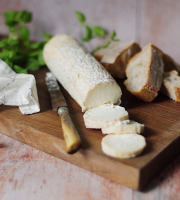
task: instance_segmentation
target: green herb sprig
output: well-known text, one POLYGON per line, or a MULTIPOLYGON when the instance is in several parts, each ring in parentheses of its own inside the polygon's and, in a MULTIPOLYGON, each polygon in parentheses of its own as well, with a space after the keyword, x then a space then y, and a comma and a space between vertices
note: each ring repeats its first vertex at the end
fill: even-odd
POLYGON ((20 73, 28 73, 29 69, 31 71, 35 71, 39 70, 41 66, 45 65, 44 58, 43 60, 42 52, 43 48, 46 43, 52 36, 46 33, 42 33, 45 39, 44 41, 32 42, 30 40, 30 33, 29 29, 25 26, 26 23, 30 23, 32 20, 32 13, 25 10, 21 11, 10 11, 4 12, 4 15, 5 23, 9 30, 9 35, 0 41, 0 58, 6 62, 15 72, 20 73))
POLYGON ((108 40, 106 44, 101 46, 99 46, 92 51, 92 53, 96 52, 98 50, 103 48, 107 48, 110 44, 112 41, 119 42, 120 40, 114 37, 116 37, 116 33, 114 30, 110 36, 109 35, 105 29, 103 27, 99 26, 90 26, 90 25, 86 23, 86 18, 84 14, 78 11, 76 11, 76 16, 82 27, 83 26, 85 28, 86 32, 86 36, 80 39, 84 42, 88 42, 94 38, 98 38, 96 37, 103 38, 107 38, 108 40))

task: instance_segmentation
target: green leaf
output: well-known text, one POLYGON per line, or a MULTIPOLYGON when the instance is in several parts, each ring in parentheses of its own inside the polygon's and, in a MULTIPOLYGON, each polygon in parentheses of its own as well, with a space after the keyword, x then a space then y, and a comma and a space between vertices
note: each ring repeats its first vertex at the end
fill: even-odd
POLYGON ((107 48, 110 44, 112 42, 108 41, 105 45, 102 46, 102 48, 107 48))
POLYGON ((13 66, 13 64, 11 60, 7 58, 5 60, 4 58, 4 63, 5 61, 8 65, 9 66, 12 68, 13 66))
POLYGON ((113 41, 118 42, 121 40, 119 39, 113 39, 113 41))
POLYGON ((34 42, 30 44, 30 48, 33 49, 43 48, 46 42, 42 41, 37 41, 39 42, 34 42))
POLYGON ((93 50, 92 51, 91 53, 93 54, 97 51, 103 47, 99 46, 97 47, 93 50))
POLYGON ((16 73, 23 73, 27 74, 27 69, 25 69, 17 65, 15 65, 14 64, 13 69, 16 73))
POLYGON ((91 53, 93 54, 100 49, 105 48, 107 48, 110 44, 112 42, 108 41, 105 45, 96 47, 91 53))
POLYGON ((41 50, 41 49, 37 50, 29 51, 27 53, 28 57, 32 58, 33 57, 37 57, 39 54, 41 50))
POLYGON ((40 51, 38 57, 39 65, 41 66, 45 65, 45 62, 43 56, 43 51, 40 51))
POLYGON ((85 24, 86 34, 85 38, 82 38, 83 43, 84 42, 87 42, 91 40, 92 38, 92 30, 90 26, 86 25, 85 24))
POLYGON ((7 43, 9 46, 15 46, 19 44, 19 41, 16 39, 14 39, 8 38, 7 43))
POLYGON ((22 39, 24 41, 29 41, 30 37, 30 33, 27 27, 25 26, 20 26, 19 29, 19 35, 20 39, 22 39))
POLYGON ((31 58, 29 59, 28 60, 28 61, 26 65, 26 67, 27 69, 32 71, 36 71, 40 69, 39 61, 37 59, 31 58))
POLYGON ((27 23, 32 21, 32 13, 25 10, 24 9, 21 13, 21 18, 22 22, 23 22, 27 23))
POLYGON ((5 47, 6 46, 8 42, 8 38, 5 38, 1 40, 0 43, 0 48, 5 47))
POLYGON ((19 22, 23 22, 26 23, 31 21, 32 19, 32 13, 25 10, 21 11, 8 11, 4 12, 5 24, 10 27, 15 26, 19 24, 21 23, 19 22))
POLYGON ((113 31, 110 38, 113 40, 115 38, 116 34, 116 33, 117 32, 113 31))
POLYGON ((85 23, 86 19, 84 14, 78 11, 74 12, 76 13, 76 16, 79 22, 81 23, 85 23))
POLYGON ((5 24, 10 27, 13 26, 17 25, 19 22, 20 21, 16 20, 16 18, 17 12, 15 11, 6 11, 5 13, 4 11, 5 24))
POLYGON ((105 37, 106 35, 106 33, 105 29, 100 26, 96 26, 94 27, 93 28, 93 32, 95 35, 96 36, 101 37, 105 37))
POLYGON ((115 39, 116 35, 116 33, 117 32, 113 31, 110 38, 112 38, 110 39, 116 42, 117 42, 121 41, 119 39, 115 39))
POLYGON ((13 26, 11 26, 10 28, 9 26, 9 31, 10 33, 14 33, 16 30, 17 29, 13 26))
POLYGON ((53 36, 45 32, 43 32, 42 35, 45 39, 47 41, 49 41, 53 36))

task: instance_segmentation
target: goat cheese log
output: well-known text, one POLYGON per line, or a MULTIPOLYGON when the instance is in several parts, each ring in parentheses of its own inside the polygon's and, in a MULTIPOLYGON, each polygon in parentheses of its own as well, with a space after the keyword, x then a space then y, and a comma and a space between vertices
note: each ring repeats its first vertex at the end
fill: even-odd
POLYGON ((120 87, 112 77, 98 61, 90 54, 83 49, 77 42, 77 41, 70 36, 65 34, 61 34, 53 37, 45 46, 43 52, 43 56, 46 63, 49 69, 77 103, 82 107, 82 112, 87 110, 107 103, 112 104, 120 104, 121 95, 122 93, 120 87))

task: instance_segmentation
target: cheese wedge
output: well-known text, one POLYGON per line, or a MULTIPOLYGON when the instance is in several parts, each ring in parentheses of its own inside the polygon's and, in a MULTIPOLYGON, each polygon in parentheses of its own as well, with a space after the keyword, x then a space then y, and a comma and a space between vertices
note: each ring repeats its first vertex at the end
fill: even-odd
POLYGON ((145 139, 143 136, 136 134, 123 134, 119 135, 108 135, 103 138, 101 143, 102 151, 106 154, 113 157, 118 158, 131 158, 136 156, 140 154, 144 149, 146 145, 145 139))
POLYGON ((92 109, 87 110, 83 116, 86 128, 90 128, 97 129, 103 128, 109 126, 113 126, 116 122, 121 121, 128 119, 128 112, 122 107, 116 105, 112 105, 108 104, 107 105, 103 105, 92 109))
POLYGON ((105 69, 92 55, 88 53, 79 45, 75 39, 68 35, 64 34, 55 36, 46 44, 43 51, 43 55, 45 62, 50 70, 56 77, 62 85, 68 92, 77 103, 81 106, 83 111, 108 103, 113 104, 120 104, 121 94, 121 90, 119 86, 109 73, 105 69))
POLYGON ((113 126, 109 126, 104 128, 102 128, 102 133, 105 134, 124 134, 135 133, 139 133, 139 134, 143 132, 144 128, 144 125, 134 121, 130 120, 126 120, 124 121, 120 121, 116 122, 113 126))

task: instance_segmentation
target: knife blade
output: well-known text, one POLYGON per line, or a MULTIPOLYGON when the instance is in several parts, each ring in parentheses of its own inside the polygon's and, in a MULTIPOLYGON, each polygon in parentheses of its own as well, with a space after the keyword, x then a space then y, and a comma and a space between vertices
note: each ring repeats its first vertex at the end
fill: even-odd
POLYGON ((66 149, 67 153, 72 153, 78 150, 80 146, 81 142, 80 136, 79 135, 71 119, 66 101, 61 91, 57 81, 55 77, 51 72, 47 72, 46 75, 45 79, 48 90, 50 94, 51 100, 51 102, 53 110, 56 110, 61 119, 62 128, 65 141, 66 145, 66 149))

